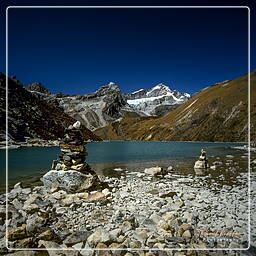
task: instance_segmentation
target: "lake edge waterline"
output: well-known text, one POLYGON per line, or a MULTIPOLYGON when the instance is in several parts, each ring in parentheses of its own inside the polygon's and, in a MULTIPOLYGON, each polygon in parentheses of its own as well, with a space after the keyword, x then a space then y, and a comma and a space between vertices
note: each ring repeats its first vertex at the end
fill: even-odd
MULTIPOLYGON (((244 144, 249 145, 248 141, 243 142, 239 141, 233 142, 235 141, 213 141, 173 141, 161 140, 163 141, 155 140, 147 140, 149 141, 141 140, 103 140, 101 141, 91 141, 85 142, 86 144, 91 143, 98 143, 107 142, 105 143, 112 142, 168 142, 183 143, 220 143, 227 144, 227 143, 244 144)), ((50 143, 49 145, 46 140, 44 145, 38 145, 34 146, 33 144, 24 144, 22 141, 22 144, 16 144, 14 145, 10 143, 11 144, 7 144, 10 145, 9 147, 3 146, 0 147, 0 152, 4 150, 20 149, 25 148, 33 148, 38 147, 42 148, 55 147, 60 147, 57 145, 53 145, 50 143)))
MULTIPOLYGON (((208 155, 211 155, 211 150, 215 148, 214 154, 225 154, 229 152, 235 152, 235 150, 228 147, 237 145, 241 145, 244 143, 205 142, 202 143, 198 142, 172 142, 150 141, 106 141, 102 142, 91 142, 86 144, 86 147, 89 154, 87 161, 90 165, 101 163, 116 163, 145 162, 163 160, 170 160, 178 159, 183 162, 185 159, 198 157, 202 146, 207 150, 208 155), (127 151, 119 155, 115 153, 125 150, 127 151), (151 147, 157 145, 157 147, 151 147)), ((56 156, 59 152, 58 147, 26 147, 24 148, 14 149, 9 152, 9 176, 13 177, 8 179, 12 184, 16 183, 12 179, 19 183, 19 178, 24 180, 24 177, 29 176, 35 172, 39 173, 40 172, 50 170, 51 164, 53 159, 56 159, 56 156), (30 163, 34 161, 38 163, 30 168, 25 163, 30 163), (12 154, 20 154, 20 159, 13 158, 12 154)), ((2 176, 5 176, 5 171, 1 167, 2 176)), ((5 162, 0 166, 5 166, 5 162)), ((6 152, 1 151, 2 155, 6 152)))

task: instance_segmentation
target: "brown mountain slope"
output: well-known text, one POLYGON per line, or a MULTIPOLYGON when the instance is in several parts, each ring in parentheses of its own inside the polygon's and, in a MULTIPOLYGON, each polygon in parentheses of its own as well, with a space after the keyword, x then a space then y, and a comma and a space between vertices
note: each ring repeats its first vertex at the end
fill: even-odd
MULTIPOLYGON (((248 76, 244 75, 236 79, 216 84, 209 87, 201 91, 195 95, 188 101, 180 106, 176 109, 165 116, 160 118, 125 118, 119 122, 114 122, 104 128, 98 129, 95 133, 99 136, 104 139, 118 140, 122 139, 129 140, 161 140, 184 141, 246 141, 248 132, 248 76)), ((251 73, 251 134, 252 140, 256 140, 256 134, 255 130, 256 124, 256 70, 251 73)))
MULTIPOLYGON (((20 84, 17 80, 9 78, 8 79, 8 137, 16 141, 25 141, 25 137, 47 139, 57 139, 63 137, 65 128, 69 125, 77 121, 68 115, 60 108, 41 99, 24 88, 20 84)), ((6 125, 5 127, 6 111, 6 76, 0 72, 0 139, 5 140, 5 133, 6 125)), ((83 127, 82 131, 85 139, 102 140, 85 127, 83 127)))

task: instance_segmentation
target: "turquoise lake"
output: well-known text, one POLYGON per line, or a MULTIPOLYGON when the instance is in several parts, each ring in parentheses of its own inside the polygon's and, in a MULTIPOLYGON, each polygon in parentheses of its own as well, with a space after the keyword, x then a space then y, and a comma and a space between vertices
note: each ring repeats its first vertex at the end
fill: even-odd
MULTIPOLYGON (((92 142, 87 144, 86 147, 88 152, 87 161, 89 164, 118 163, 143 162, 158 160, 176 160, 181 161, 184 159, 190 159, 197 158, 200 154, 201 148, 204 148, 209 156, 211 155, 215 156, 229 154, 234 154, 238 151, 230 147, 245 145, 245 143, 214 143, 192 142, 159 142, 137 141, 112 141, 110 142, 92 142)), ((56 159, 60 150, 58 147, 31 147, 29 148, 21 148, 8 150, 8 167, 9 173, 8 177, 9 185, 12 185, 29 177, 38 177, 51 168, 52 160, 56 159)), ((5 163, 5 150, 0 150, 0 162, 1 166, 0 173, 2 178, 0 183, 2 190, 5 186, 5 174, 6 170, 5 163)))

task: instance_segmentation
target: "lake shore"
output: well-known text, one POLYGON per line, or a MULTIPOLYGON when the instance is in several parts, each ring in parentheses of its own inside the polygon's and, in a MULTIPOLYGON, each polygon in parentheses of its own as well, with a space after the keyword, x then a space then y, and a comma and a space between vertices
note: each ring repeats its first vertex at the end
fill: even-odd
MULTIPOLYGON (((0 144, 0 150, 24 148, 29 147, 58 147, 60 142, 60 140, 46 140, 37 138, 33 139, 29 138, 26 142, 16 142, 12 141, 8 142, 8 146, 6 148, 6 141, 1 141, 0 144)), ((221 142, 223 141, 217 142, 197 141, 171 141, 174 142, 179 142, 198 143, 241 143, 245 144, 248 142, 242 142, 238 141, 232 142, 221 142)), ((103 140, 101 141, 93 141, 96 142, 103 142, 107 143, 112 141, 108 140, 103 140)), ((113 140, 117 142, 121 142, 124 140, 113 140)), ((163 140, 161 141, 158 142, 172 142, 163 140)), ((129 142, 135 142, 137 141, 129 140, 129 142)), ((237 149, 241 149, 244 147, 237 147, 237 149)), ((149 142, 151 141, 147 141, 145 142, 149 142)), ((90 142, 92 141, 87 141, 90 142)), ((256 148, 251 148, 254 149, 256 148)))
MULTIPOLYGON (((117 249, 124 249, 124 255, 137 255, 143 249, 156 255, 157 250, 176 248, 182 249, 191 248, 244 248, 248 239, 248 174, 246 170, 246 159, 241 157, 227 156, 220 158, 214 157, 210 158, 210 165, 217 161, 223 163, 212 169, 192 173, 186 172, 185 168, 191 171, 192 160, 180 167, 178 162, 173 165, 173 170, 160 177, 154 177, 146 174, 140 169, 145 167, 145 164, 132 163, 130 168, 116 164, 118 177, 110 177, 105 173, 104 182, 108 185, 100 190, 83 193, 69 194, 56 188, 51 191, 47 190, 42 186, 37 186, 33 188, 21 188, 18 184, 8 195, 10 204, 9 208, 11 220, 9 223, 10 247, 59 248, 66 255, 93 255, 93 251, 87 250, 94 248, 100 253, 104 249, 112 253, 117 249)), ((256 182, 255 173, 256 167, 252 162, 251 189, 251 198, 255 200, 256 182)), ((5 198, 3 194, 0 199, 1 205, 1 213, 5 212, 5 198)), ((251 218, 255 218, 255 204, 251 203, 251 218)), ((255 226, 251 231, 252 239, 256 241, 255 226)), ((1 228, 1 239, 3 243, 5 224, 1 228)), ((222 255, 237 255, 228 251, 222 255)), ((152 162, 148 161, 147 166, 152 166, 152 162)))

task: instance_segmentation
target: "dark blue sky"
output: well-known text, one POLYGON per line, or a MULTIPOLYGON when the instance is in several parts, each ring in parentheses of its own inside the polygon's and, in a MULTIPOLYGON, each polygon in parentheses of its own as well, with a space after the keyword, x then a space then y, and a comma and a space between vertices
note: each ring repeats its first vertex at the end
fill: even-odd
POLYGON ((193 93, 214 83, 237 77, 247 72, 247 28, 248 9, 242 9, 84 9, 29 9, 9 9, 9 75, 15 75, 24 85, 36 81, 42 82, 51 92, 61 92, 71 94, 83 94, 95 91, 98 87, 111 81, 116 82, 124 93, 143 88, 149 88, 158 83, 162 82, 182 92, 193 93))

